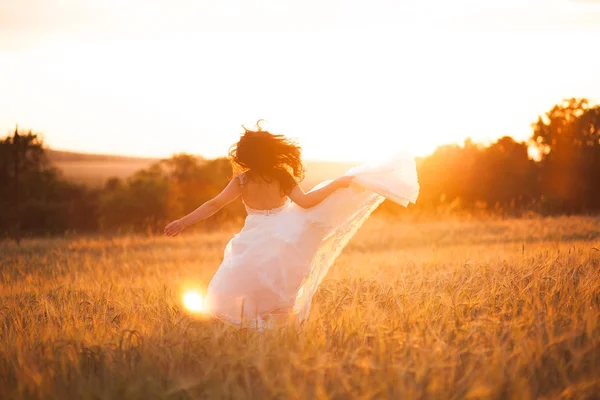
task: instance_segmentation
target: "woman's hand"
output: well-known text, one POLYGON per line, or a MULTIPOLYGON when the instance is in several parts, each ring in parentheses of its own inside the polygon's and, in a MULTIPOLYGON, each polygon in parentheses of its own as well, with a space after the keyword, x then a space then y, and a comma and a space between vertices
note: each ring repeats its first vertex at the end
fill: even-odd
POLYGON ((334 183, 337 188, 345 188, 349 186, 353 182, 354 178, 353 176, 343 176, 338 178, 334 181, 334 183))
POLYGON ((165 227, 164 231, 164 235, 169 237, 173 237, 176 236, 187 227, 181 219, 180 220, 176 220, 170 223, 165 227))

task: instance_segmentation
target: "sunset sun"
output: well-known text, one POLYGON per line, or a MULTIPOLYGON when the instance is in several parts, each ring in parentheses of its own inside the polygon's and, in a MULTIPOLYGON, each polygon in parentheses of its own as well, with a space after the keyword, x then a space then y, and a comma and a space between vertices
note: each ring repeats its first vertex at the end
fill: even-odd
POLYGON ((202 313, 206 310, 205 307, 204 300, 202 296, 199 292, 192 290, 188 290, 190 291, 185 292, 182 299, 184 304, 185 308, 194 313, 202 313))

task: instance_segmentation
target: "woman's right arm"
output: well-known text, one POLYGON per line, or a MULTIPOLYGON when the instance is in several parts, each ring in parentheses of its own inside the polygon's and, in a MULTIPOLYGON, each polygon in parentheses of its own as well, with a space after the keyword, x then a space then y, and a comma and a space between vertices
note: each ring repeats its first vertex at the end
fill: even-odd
POLYGON ((352 183, 353 177, 349 176, 343 176, 316 190, 306 193, 301 188, 299 185, 295 186, 290 193, 288 197, 296 204, 303 208, 312 208, 320 203, 337 189, 347 187, 352 183))

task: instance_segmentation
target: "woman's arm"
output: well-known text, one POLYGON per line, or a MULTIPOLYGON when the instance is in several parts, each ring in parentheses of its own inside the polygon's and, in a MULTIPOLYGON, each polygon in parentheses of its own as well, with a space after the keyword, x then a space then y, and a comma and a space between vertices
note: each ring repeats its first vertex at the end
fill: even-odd
POLYGON ((241 193, 241 187, 238 177, 234 177, 224 190, 218 195, 212 199, 206 202, 189 214, 182 218, 169 223, 165 228, 164 233, 167 236, 176 236, 184 229, 193 224, 208 218, 228 204, 239 197, 241 193))
POLYGON ((306 193, 301 189, 299 185, 294 187, 289 195, 289 198, 298 205, 303 208, 310 208, 315 206, 320 203, 337 189, 347 187, 352 183, 353 177, 349 176, 343 176, 316 190, 306 193))

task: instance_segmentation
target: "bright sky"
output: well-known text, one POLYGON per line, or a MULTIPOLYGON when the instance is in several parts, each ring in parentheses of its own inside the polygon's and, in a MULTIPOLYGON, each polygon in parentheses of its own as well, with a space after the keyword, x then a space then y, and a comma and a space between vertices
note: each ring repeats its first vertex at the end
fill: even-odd
POLYGON ((178 151, 220 157, 239 136, 242 124, 250 126, 261 117, 269 122, 265 127, 298 139, 303 146, 306 159, 361 160, 402 148, 418 155, 430 153, 438 144, 460 142, 467 136, 481 142, 509 134, 520 140, 528 137, 535 117, 566 97, 587 97, 600 102, 600 1, 538 0, 350 0, 0 0, 0 133, 7 133, 18 123, 22 128, 43 132, 47 144, 56 149, 145 156, 168 156, 178 151))

